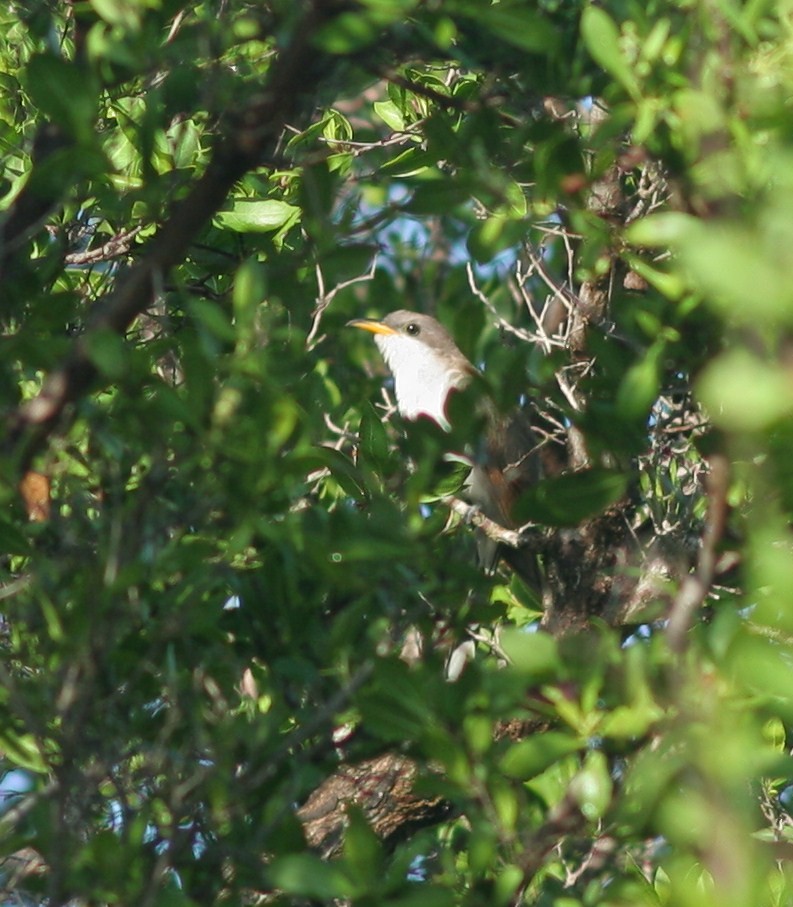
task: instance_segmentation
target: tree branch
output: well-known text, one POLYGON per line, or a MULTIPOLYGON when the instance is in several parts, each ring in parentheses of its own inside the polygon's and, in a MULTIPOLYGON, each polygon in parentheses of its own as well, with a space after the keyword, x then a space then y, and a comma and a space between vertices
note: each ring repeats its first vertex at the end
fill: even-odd
POLYGON ((4 222, 0 223, 0 275, 3 275, 7 261, 17 249, 27 241, 44 223, 51 212, 59 203, 61 193, 56 193, 52 185, 47 186, 46 191, 42 188, 38 175, 48 160, 71 145, 71 141, 56 124, 46 123, 40 127, 34 139, 31 154, 33 168, 25 185, 16 197, 4 222))
POLYGON ((131 247, 132 240, 141 231, 142 227, 138 226, 128 230, 120 231, 113 236, 101 246, 81 252, 67 254, 64 259, 66 264, 76 266, 96 263, 110 260, 128 252, 131 247))
POLYGON ((514 549, 519 549, 524 547, 534 540, 534 536, 529 531, 536 528, 535 524, 528 523, 517 529, 508 529, 485 516, 476 506, 469 504, 463 500, 454 496, 443 497, 443 502, 453 512, 462 518, 465 522, 473 525, 484 533, 488 538, 514 549))
POLYGON ((313 791, 306 803, 296 813, 303 824, 307 841, 311 847, 325 858, 337 857, 343 844, 347 808, 352 805, 361 809, 378 837, 390 844, 395 843, 417 828, 437 823, 450 815, 451 805, 440 796, 419 796, 413 790, 419 771, 416 763, 405 756, 395 753, 387 753, 359 763, 343 766, 313 791))
POLYGON ((38 395, 20 406, 9 418, 4 454, 13 459, 19 475, 26 471, 34 456, 65 416, 67 408, 90 388, 98 374, 90 354, 91 335, 105 330, 123 334, 138 315, 150 305, 155 291, 171 268, 183 260, 191 244, 223 203, 235 182, 264 159, 276 156, 279 140, 286 123, 302 114, 306 99, 316 90, 329 59, 317 51, 311 39, 317 29, 330 15, 319 0, 314 0, 300 23, 296 24, 289 43, 274 60, 265 89, 235 120, 229 132, 219 143, 206 170, 186 197, 174 207, 168 220, 147 247, 145 256, 122 277, 114 291, 96 304, 89 317, 86 333, 75 340, 70 353, 61 365, 48 375, 38 395))
POLYGON ((667 629, 667 638, 672 652, 682 653, 686 646, 686 635, 697 609, 702 606, 711 588, 716 570, 718 544, 723 535, 726 524, 728 509, 727 496, 729 481, 729 463, 725 455, 717 454, 710 457, 710 469, 705 481, 708 497, 708 510, 696 572, 684 580, 670 611, 667 629))

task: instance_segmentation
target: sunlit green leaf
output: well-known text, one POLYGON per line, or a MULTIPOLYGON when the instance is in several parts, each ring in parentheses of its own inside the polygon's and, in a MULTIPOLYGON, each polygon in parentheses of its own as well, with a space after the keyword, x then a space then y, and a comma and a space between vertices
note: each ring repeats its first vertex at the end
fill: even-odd
POLYGON ((715 423, 727 429, 752 432, 760 430, 793 411, 793 389, 788 375, 772 365, 756 358, 746 351, 734 350, 723 354, 711 364, 699 379, 698 390, 701 398, 715 423))
POLYGON ((270 199, 259 201, 247 199, 236 199, 230 209, 218 212, 214 221, 220 228, 242 233, 249 232, 269 232, 277 230, 297 222, 300 215, 300 208, 286 202, 275 199, 270 199))
POLYGON ((270 885, 291 895, 324 899, 349 897, 355 889, 340 867, 322 860, 317 856, 306 854, 292 854, 279 857, 265 870, 270 885))
POLYGON ((562 757, 574 752, 580 748, 580 743, 574 738, 566 734, 555 732, 547 732, 529 739, 520 741, 512 745, 501 759, 500 767, 508 776, 521 780, 526 780, 540 774, 562 757))
POLYGON ((636 78, 620 47, 620 33, 613 20, 605 10, 597 6, 590 5, 584 9, 581 21, 581 33, 587 49, 594 60, 634 97, 639 95, 639 87, 636 78))
POLYGON ((517 671, 529 675, 531 679, 537 682, 553 677, 561 666, 557 641, 549 634, 507 628, 501 633, 500 644, 510 661, 510 665, 517 671))
POLYGON ((91 5, 104 20, 110 24, 129 29, 139 28, 145 7, 151 5, 143 0, 90 0, 91 5))
POLYGON ((612 801, 613 785, 608 761, 602 752, 594 750, 587 753, 582 770, 575 778, 572 786, 573 794, 583 814, 590 820, 596 820, 601 819, 612 801))
POLYGON ((18 733, 9 727, 0 730, 0 753, 12 763, 20 768, 39 773, 46 773, 47 765, 42 753, 40 743, 32 733, 18 733))
POLYGON ((627 419, 646 418, 659 393, 661 358, 665 350, 665 344, 661 341, 654 344, 644 355, 641 360, 636 363, 627 371, 620 384, 617 396, 617 406, 621 414, 627 419))
POLYGON ((383 101, 375 102, 373 106, 375 111, 387 126, 396 131, 403 131, 405 127, 404 117, 395 104, 390 101, 383 101))

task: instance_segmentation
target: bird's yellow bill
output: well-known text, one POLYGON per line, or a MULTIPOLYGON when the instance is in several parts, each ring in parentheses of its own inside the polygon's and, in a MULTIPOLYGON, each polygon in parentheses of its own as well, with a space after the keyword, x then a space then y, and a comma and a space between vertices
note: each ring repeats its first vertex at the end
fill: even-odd
POLYGON ((379 321, 367 319, 355 319, 348 322, 346 325, 368 331, 375 334, 392 335, 398 333, 393 328, 379 321))

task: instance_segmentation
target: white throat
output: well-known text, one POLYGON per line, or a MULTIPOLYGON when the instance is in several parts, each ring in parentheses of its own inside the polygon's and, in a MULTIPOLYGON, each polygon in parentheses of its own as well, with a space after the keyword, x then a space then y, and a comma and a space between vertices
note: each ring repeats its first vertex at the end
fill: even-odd
POLYGON ((463 388, 471 378, 463 368, 455 367, 449 368, 449 363, 425 343, 415 338, 403 335, 377 334, 374 339, 394 378, 397 403, 401 416, 412 421, 423 415, 430 418, 446 431, 452 429, 444 411, 450 390, 463 388))

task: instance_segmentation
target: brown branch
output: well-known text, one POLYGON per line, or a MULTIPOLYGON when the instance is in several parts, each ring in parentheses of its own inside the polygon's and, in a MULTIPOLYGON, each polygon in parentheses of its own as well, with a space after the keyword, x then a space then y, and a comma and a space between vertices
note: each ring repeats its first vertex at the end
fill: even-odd
POLYGON ((127 253, 131 247, 133 238, 143 229, 140 225, 128 230, 120 231, 99 247, 81 252, 69 253, 64 258, 65 264, 77 266, 107 261, 127 253))
POLYGON ((473 102, 437 91, 428 86, 409 79, 392 70, 382 73, 384 79, 394 85, 419 96, 440 106, 460 112, 473 112, 481 109, 482 105, 478 102, 473 102))
POLYGON ((4 222, 0 223, 0 276, 7 262, 15 251, 20 247, 38 230, 42 228, 51 211, 58 205, 61 195, 51 184, 46 186, 46 191, 38 178, 38 174, 49 159, 72 144, 71 140, 65 135, 59 126, 48 122, 40 127, 34 139, 31 152, 32 170, 26 183, 14 201, 4 222))
MULTIPOLYGON (((347 810, 351 805, 361 810, 377 836, 389 847, 393 847, 418 829, 436 825, 454 815, 456 808, 453 803, 439 795, 417 793, 416 788, 421 776, 420 765, 403 754, 390 752, 352 764, 344 764, 314 790, 297 812, 309 846, 327 860, 338 856, 342 849, 347 820, 347 810)), ((499 721, 494 729, 494 740, 519 740, 548 729, 547 720, 540 718, 499 721)), ((560 827, 559 815, 552 812, 544 828, 560 827)), ((556 841, 547 849, 554 849, 556 841)))
POLYGON ((463 500, 454 496, 443 497, 443 502, 453 512, 466 522, 481 530, 488 538, 505 545, 510 548, 519 549, 524 547, 534 540, 534 536, 529 534, 529 530, 536 528, 534 524, 528 523, 517 529, 508 529, 485 516, 476 506, 469 504, 463 500))
POLYGON ((728 510, 727 495, 729 483, 729 463, 725 454, 715 454, 709 458, 710 469, 706 478, 706 488, 708 496, 708 508, 705 527, 695 573, 684 580, 670 611, 667 629, 667 637, 670 649, 674 652, 681 653, 685 650, 687 632, 693 620, 696 610, 703 605, 711 588, 717 567, 717 546, 724 533, 728 510))
POLYGON ((378 254, 375 251, 371 264, 366 273, 362 274, 339 283, 329 291, 325 288, 324 274, 319 263, 314 267, 317 279, 317 292, 310 330, 306 339, 306 349, 312 351, 324 337, 324 335, 318 337, 321 321, 325 311, 340 291, 356 284, 373 280, 376 272, 378 254))
POLYGON ((306 803, 298 809, 297 814, 303 825, 308 844, 326 859, 337 856, 341 849, 347 822, 346 813, 348 806, 355 806, 361 810, 377 836, 389 845, 393 845, 418 828, 435 824, 451 814, 451 805, 440 796, 420 796, 413 789, 419 773, 417 763, 405 756, 394 753, 387 753, 360 763, 342 766, 339 771, 325 780, 310 796, 306 803))
POLYGON ((91 335, 105 330, 123 334, 138 315, 150 305, 156 288, 171 269, 183 260, 191 244, 223 203, 232 187, 246 172, 266 159, 275 157, 282 132, 287 122, 299 118, 306 101, 317 88, 329 59, 318 52, 312 41, 313 35, 328 17, 327 4, 315 0, 308 8, 303 20, 295 26, 291 42, 274 60, 264 91, 236 118, 232 129, 219 143, 205 172, 184 199, 174 207, 168 220, 147 247, 145 257, 121 278, 115 290, 97 303, 88 320, 87 333, 76 340, 69 355, 61 365, 48 375, 39 394, 18 408, 9 418, 4 453, 14 459, 19 474, 26 471, 33 457, 64 418, 68 407, 90 388, 98 375, 90 355, 91 335))
POLYGON ((581 831, 586 826, 586 821, 572 791, 570 789, 561 802, 550 811, 546 820, 524 845, 523 850, 518 861, 524 880, 510 903, 517 905, 524 903, 523 898, 526 887, 542 867, 546 858, 568 835, 581 831))

